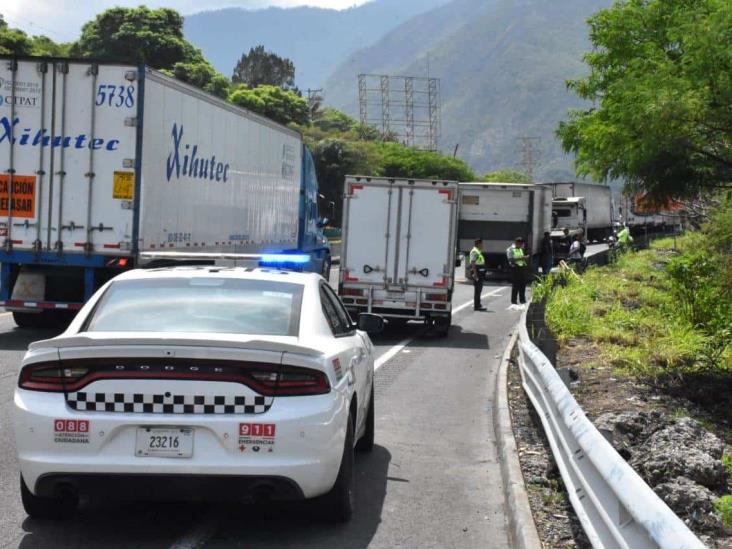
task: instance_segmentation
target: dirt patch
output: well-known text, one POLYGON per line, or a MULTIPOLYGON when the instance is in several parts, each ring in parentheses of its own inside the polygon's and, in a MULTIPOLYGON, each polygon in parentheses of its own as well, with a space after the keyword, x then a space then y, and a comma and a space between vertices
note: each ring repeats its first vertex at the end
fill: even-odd
POLYGON ((542 544, 546 548, 579 548, 583 549, 591 547, 573 510, 553 458, 540 421, 522 387, 520 373, 514 358, 508 368, 508 395, 513 429, 522 470, 532 512, 542 544))

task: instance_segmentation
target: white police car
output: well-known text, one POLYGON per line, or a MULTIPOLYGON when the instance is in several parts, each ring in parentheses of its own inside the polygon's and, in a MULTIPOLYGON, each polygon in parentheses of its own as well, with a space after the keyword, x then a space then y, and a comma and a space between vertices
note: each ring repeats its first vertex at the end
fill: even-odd
POLYGON ((238 500, 319 498, 326 514, 333 519, 349 520, 354 503, 353 450, 371 450, 374 436, 373 347, 367 333, 382 330, 382 318, 364 314, 355 326, 336 295, 319 275, 260 269, 202 267, 131 270, 108 283, 85 305, 66 332, 58 337, 33 343, 24 358, 15 395, 15 427, 25 512, 34 517, 64 517, 75 511, 80 496, 98 491, 118 498, 198 498, 203 494, 238 500))

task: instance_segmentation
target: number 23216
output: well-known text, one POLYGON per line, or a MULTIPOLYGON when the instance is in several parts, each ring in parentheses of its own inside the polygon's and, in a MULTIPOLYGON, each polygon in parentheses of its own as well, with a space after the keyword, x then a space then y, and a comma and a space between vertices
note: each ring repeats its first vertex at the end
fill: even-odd
POLYGON ((135 106, 135 87, 131 85, 126 86, 122 85, 106 84, 99 84, 97 91, 95 104, 98 106, 104 106, 120 108, 125 107, 130 108, 135 106))

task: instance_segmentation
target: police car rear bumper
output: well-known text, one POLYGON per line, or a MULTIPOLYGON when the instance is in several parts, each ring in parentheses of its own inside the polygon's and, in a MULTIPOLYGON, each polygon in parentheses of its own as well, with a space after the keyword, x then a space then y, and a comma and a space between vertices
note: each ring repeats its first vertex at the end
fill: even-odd
POLYGON ((43 475, 36 481, 34 493, 42 497, 57 497, 70 491, 77 494, 81 493, 95 498, 102 497, 125 501, 165 501, 173 499, 177 501, 227 501, 250 502, 265 500, 299 500, 305 497, 297 483, 285 477, 269 476, 246 476, 174 475, 87 474, 83 473, 67 474, 55 473, 43 475))

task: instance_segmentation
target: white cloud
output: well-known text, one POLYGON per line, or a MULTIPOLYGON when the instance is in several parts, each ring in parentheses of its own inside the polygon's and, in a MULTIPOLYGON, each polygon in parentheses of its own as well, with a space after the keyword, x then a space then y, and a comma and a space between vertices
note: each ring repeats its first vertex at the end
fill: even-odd
POLYGON ((100 12, 115 6, 137 6, 142 4, 152 7, 171 7, 185 14, 228 7, 239 7, 253 9, 271 6, 290 7, 305 5, 336 9, 343 9, 368 2, 368 0, 195 0, 42 0, 3 0, 0 6, 0 12, 11 26, 20 28, 30 34, 44 34, 58 41, 69 41, 77 38, 83 23, 92 19, 100 12))

